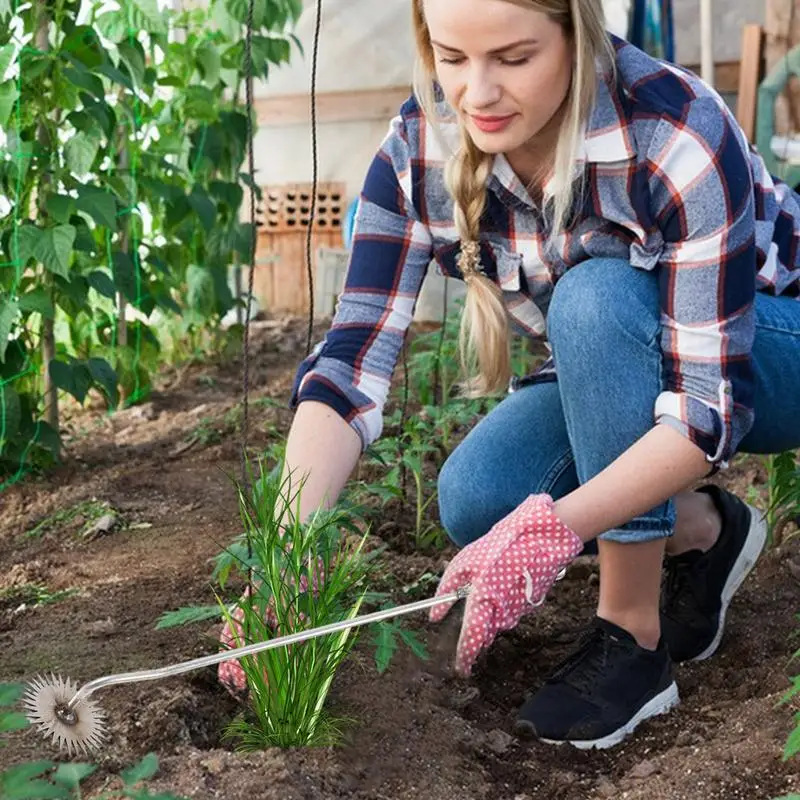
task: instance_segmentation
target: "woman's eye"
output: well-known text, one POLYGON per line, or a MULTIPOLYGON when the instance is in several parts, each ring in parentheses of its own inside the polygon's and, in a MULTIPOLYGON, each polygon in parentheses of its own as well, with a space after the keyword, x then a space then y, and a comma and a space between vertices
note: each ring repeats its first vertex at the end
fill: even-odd
POLYGON ((507 59, 501 58, 500 61, 504 66, 521 66, 529 62, 529 57, 528 56, 512 59, 507 59))
POLYGON ((464 59, 460 57, 453 57, 449 58, 441 57, 439 59, 439 63, 443 64, 454 65, 462 63, 464 59))

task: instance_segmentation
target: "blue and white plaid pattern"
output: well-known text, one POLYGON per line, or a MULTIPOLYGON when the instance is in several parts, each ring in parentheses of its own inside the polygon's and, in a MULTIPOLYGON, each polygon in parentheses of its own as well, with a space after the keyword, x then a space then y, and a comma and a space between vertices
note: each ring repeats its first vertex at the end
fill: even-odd
MULTIPOLYGON (((673 426, 703 449, 712 463, 724 466, 752 425, 753 384, 750 355, 754 334, 754 291, 797 296, 800 279, 800 199, 788 186, 771 177, 720 97, 692 73, 652 58, 623 40, 616 40, 617 79, 600 74, 598 98, 586 128, 577 168, 585 173, 585 191, 575 206, 567 230, 548 238, 545 220, 503 156, 497 156, 490 179, 480 241, 483 268, 502 288, 510 317, 519 333, 544 337, 548 304, 555 284, 565 271, 595 257, 622 258, 636 268, 656 271, 660 281, 664 389, 654 408, 654 422, 673 426)), ((461 278, 456 262, 460 247, 453 220, 453 205, 444 185, 443 166, 458 137, 456 123, 448 121, 433 129, 412 97, 402 107, 369 170, 362 193, 346 284, 330 331, 298 369, 291 403, 312 399, 331 405, 358 433, 366 448, 382 431, 382 414, 392 375, 429 263, 442 274, 461 278)), ((536 375, 536 380, 555 380, 554 364, 547 362, 536 375)), ((545 185, 545 201, 553 189, 545 185)))

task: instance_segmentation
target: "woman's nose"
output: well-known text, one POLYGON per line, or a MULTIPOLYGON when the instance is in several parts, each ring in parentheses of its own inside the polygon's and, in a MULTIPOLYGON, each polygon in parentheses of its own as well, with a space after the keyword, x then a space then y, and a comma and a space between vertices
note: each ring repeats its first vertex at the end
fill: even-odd
POLYGON ((479 111, 487 108, 497 103, 502 94, 502 89, 488 70, 482 67, 477 67, 469 70, 464 97, 464 104, 469 111, 479 111))

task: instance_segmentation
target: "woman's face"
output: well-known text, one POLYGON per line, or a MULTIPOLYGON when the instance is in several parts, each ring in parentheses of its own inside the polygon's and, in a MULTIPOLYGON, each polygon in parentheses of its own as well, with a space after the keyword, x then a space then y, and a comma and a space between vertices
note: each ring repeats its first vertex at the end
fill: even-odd
POLYGON ((570 87, 573 57, 571 42, 560 25, 544 14, 503 0, 424 0, 423 7, 435 57, 437 78, 449 104, 462 117, 473 140, 479 149, 490 154, 504 153, 508 154, 535 142, 537 136, 561 109, 570 87))

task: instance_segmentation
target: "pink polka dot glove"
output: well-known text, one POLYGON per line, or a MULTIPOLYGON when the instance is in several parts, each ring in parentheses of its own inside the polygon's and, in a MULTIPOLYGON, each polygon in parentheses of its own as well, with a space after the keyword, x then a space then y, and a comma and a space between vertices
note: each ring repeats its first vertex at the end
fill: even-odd
MULTIPOLYGON (((523 615, 542 602, 559 574, 583 549, 583 542, 575 533, 560 521, 554 512, 552 498, 545 494, 530 496, 512 512, 499 522, 484 536, 462 549, 449 564, 437 589, 436 596, 447 594, 470 583, 471 589, 467 598, 455 663, 456 672, 467 677, 480 651, 492 643, 498 632, 514 628, 523 615)), ((430 621, 437 622, 446 616, 454 603, 435 605, 430 612, 430 621)))
MULTIPOLYGON (((249 589, 244 592, 232 614, 233 625, 226 621, 220 634, 219 640, 222 650, 232 649, 252 643, 245 641, 242 623, 244 619, 243 607, 247 605, 250 596, 249 589)), ((240 661, 233 659, 218 664, 218 680, 236 699, 246 697, 248 690, 246 675, 240 661)), ((275 612, 274 599, 270 599, 266 607, 264 617, 267 626, 275 636, 292 631, 280 632, 278 618, 275 612)), ((312 577, 312 591, 315 597, 318 592, 319 582, 325 578, 324 565, 321 558, 312 577)), ((308 577, 304 575, 300 578, 299 589, 301 593, 308 591, 308 577)), ((298 622, 302 623, 306 616, 300 613, 298 622)))

